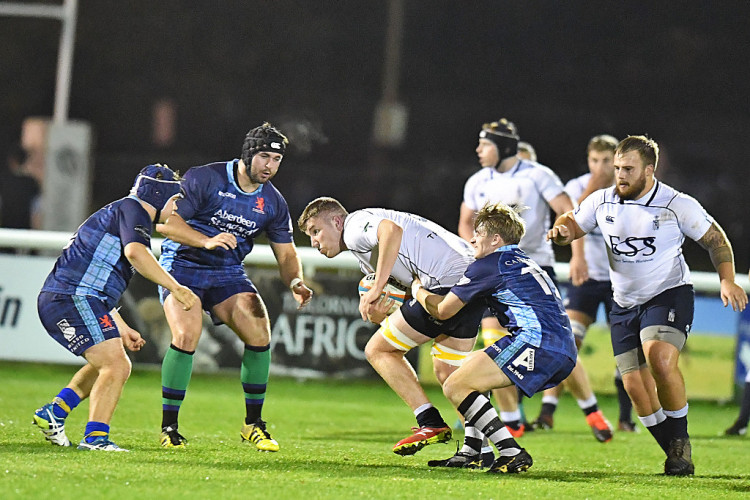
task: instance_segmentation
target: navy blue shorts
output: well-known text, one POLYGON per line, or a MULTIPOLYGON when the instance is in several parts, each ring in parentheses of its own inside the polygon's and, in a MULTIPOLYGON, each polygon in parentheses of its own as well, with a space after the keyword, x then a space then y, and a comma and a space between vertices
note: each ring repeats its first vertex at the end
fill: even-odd
MULTIPOLYGON (((417 331, 431 338, 435 338, 442 334, 457 338, 473 338, 477 336, 482 316, 487 307, 484 301, 477 300, 466 304, 456 315, 442 322, 434 318, 414 299, 410 299, 401 306, 400 310, 406 322, 417 331)), ((448 288, 429 291, 443 296, 449 292, 448 288)))
POLYGON ((40 319, 48 334, 57 342, 73 354, 80 356, 90 347, 112 338, 120 338, 120 333, 110 313, 110 308, 102 301, 96 297, 59 294, 50 292, 41 292, 38 297, 37 306, 40 319))
POLYGON ((610 316, 611 340, 615 356, 641 347, 640 332, 648 326, 668 326, 684 332, 687 337, 693 321, 694 311, 694 293, 692 285, 683 285, 665 291, 661 293, 642 305, 627 309, 620 307, 615 301, 610 316))
MULTIPOLYGON (((173 263, 172 268, 168 270, 179 283, 191 289, 200 298, 203 310, 210 314, 214 324, 223 324, 212 312, 213 307, 227 299, 240 293, 258 293, 254 285, 247 276, 242 266, 220 267, 186 267, 173 263)), ((170 292, 166 289, 160 286, 159 292, 162 305, 170 292)))
POLYGON ((528 397, 532 397, 535 393, 558 385, 564 381, 575 367, 576 361, 564 354, 547 350, 542 347, 538 348, 521 340, 509 335, 502 338, 484 350, 513 383, 528 397))
POLYGON ((612 309, 613 299, 613 294, 610 281, 599 281, 589 279, 579 286, 570 286, 567 290, 567 295, 564 301, 564 307, 568 310, 580 311, 596 320, 599 305, 603 303, 607 317, 612 309))

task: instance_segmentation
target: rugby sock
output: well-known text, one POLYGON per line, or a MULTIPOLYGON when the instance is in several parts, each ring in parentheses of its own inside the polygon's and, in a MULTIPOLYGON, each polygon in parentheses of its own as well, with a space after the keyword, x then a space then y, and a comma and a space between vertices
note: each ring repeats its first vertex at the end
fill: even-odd
POLYGON ((426 403, 414 410, 414 414, 416 418, 419 427, 434 427, 432 428, 446 427, 447 425, 443 419, 438 409, 434 407, 431 403, 426 403))
POLYGON ((479 454, 482 450, 484 437, 481 432, 473 426, 467 425, 465 428, 465 434, 462 448, 460 450, 461 453, 472 455, 479 454))
POLYGON ((618 370, 616 370, 614 381, 616 387, 619 407, 619 422, 632 422, 632 402, 625 388, 621 377, 618 370))
POLYGON ((171 345, 164 357, 162 365, 162 407, 163 411, 162 424, 162 428, 170 426, 176 427, 178 422, 178 414, 191 378, 194 351, 186 351, 171 345))
POLYGON ((747 426, 750 419, 750 382, 746 382, 744 387, 742 401, 741 400, 740 412, 738 417, 737 422, 743 426, 747 426))
POLYGON ((516 430, 520 430, 522 416, 521 415, 520 409, 513 411, 508 412, 502 411, 500 413, 500 418, 503 423, 512 429, 516 430))
POLYGON ((86 443, 91 443, 98 438, 103 436, 105 437, 109 435, 110 425, 100 422, 93 421, 89 421, 86 425, 84 433, 84 439, 86 443))
POLYGON ((53 413, 58 418, 66 418, 69 413, 75 408, 77 407, 81 400, 77 393, 71 389, 66 387, 53 399, 53 413))
POLYGON ((577 403, 586 416, 597 411, 598 411, 598 402, 596 396, 592 394, 592 396, 585 400, 577 400, 577 403))
POLYGON ((245 397, 246 411, 245 424, 252 424, 261 418, 262 409, 266 393, 269 378, 271 357, 270 344, 263 346, 252 346, 246 344, 243 356, 241 370, 241 380, 245 397))
POLYGON ((669 446, 670 435, 668 435, 666 422, 667 418, 661 408, 649 416, 638 417, 641 422, 649 431, 666 454, 666 452, 669 446))
POLYGON ((469 394, 458 406, 458 411, 463 414, 468 426, 473 426, 480 430, 495 445, 502 456, 514 456, 520 453, 521 449, 499 417, 496 411, 487 397, 478 392, 474 391, 469 394))
POLYGON ((556 396, 549 396, 545 395, 542 399, 542 404, 540 412, 540 415, 546 415, 551 416, 555 413, 559 400, 556 396))
POLYGON ((664 413, 667 418, 665 422, 670 441, 674 438, 688 438, 688 428, 687 417, 689 405, 687 403, 684 407, 678 410, 672 411, 668 410, 664 410, 664 413))

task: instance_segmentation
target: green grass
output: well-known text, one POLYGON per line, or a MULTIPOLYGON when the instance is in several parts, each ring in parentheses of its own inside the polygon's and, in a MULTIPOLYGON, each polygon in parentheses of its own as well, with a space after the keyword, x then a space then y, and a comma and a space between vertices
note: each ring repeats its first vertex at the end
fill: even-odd
MULTIPOLYGON (((574 402, 565 396, 556 415, 554 431, 529 433, 520 440, 536 460, 529 472, 514 476, 498 476, 470 471, 426 468, 426 460, 452 455, 455 444, 429 446, 413 457, 398 457, 390 451, 393 444, 406 435, 414 421, 408 409, 382 382, 301 381, 272 378, 264 416, 283 450, 273 454, 259 453, 240 443, 239 431, 243 414, 243 400, 237 374, 195 375, 182 410, 180 431, 191 440, 187 450, 166 450, 159 447, 160 381, 158 372, 135 370, 127 385, 112 424, 112 438, 131 453, 82 452, 50 446, 30 423, 32 411, 55 395, 73 373, 74 367, 0 362, 0 498, 114 498, 123 499, 306 498, 417 498, 421 499, 506 498, 746 498, 750 491, 750 472, 747 466, 750 441, 744 438, 729 439, 717 435, 735 419, 737 407, 701 401, 691 402, 690 424, 697 476, 690 478, 662 477, 663 454, 647 432, 634 435, 618 433, 610 444, 596 443, 574 402)), ((80 441, 88 404, 84 403, 68 418, 67 431, 72 441, 80 441)), ((437 388, 431 387, 428 394, 451 423, 456 416, 437 388)), ((605 396, 600 403, 612 420, 616 418, 616 400, 605 396)), ((540 405, 538 396, 526 404, 528 413, 535 416, 540 405)))

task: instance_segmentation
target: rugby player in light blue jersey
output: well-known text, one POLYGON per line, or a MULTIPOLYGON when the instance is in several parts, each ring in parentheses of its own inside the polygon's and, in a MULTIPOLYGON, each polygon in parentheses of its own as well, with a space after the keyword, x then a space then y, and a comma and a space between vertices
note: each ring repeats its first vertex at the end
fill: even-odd
POLYGON ((148 165, 139 173, 129 196, 111 203, 90 216, 79 228, 56 262, 38 297, 38 310, 41 321, 50 336, 73 354, 81 356, 88 362, 74 376, 70 382, 52 401, 35 412, 32 422, 42 430, 47 440, 56 445, 71 446, 65 431, 65 418, 85 397, 90 397, 89 420, 78 449, 88 450, 125 451, 109 439, 109 425, 123 388, 130 374, 131 365, 123 346, 133 351, 139 350, 145 342, 139 333, 128 326, 117 312, 116 306, 135 271, 152 281, 170 290, 182 309, 188 310, 198 301, 194 293, 180 284, 160 267, 150 250, 150 238, 153 224, 169 217, 180 190, 178 175, 166 166, 148 165))
MULTIPOLYGON (((485 394, 492 389, 515 385, 527 396, 558 384, 569 375, 576 363, 577 352, 569 321, 556 286, 543 269, 517 246, 525 231, 525 224, 517 212, 503 203, 483 207, 476 216, 471 243, 475 250, 475 261, 468 266, 461 280, 443 297, 425 290, 418 278, 413 281, 412 294, 432 317, 444 321, 457 314, 468 305, 482 300, 509 333, 482 351, 475 351, 443 384, 444 394, 465 418, 467 427, 476 428, 498 448, 499 455, 488 471, 492 473, 515 473, 527 470, 533 463, 531 456, 517 444, 510 431, 502 422, 485 394)), ((475 467, 481 465, 481 439, 468 435, 461 450, 448 459, 427 462, 431 466, 454 467, 475 467)))
POLYGON ((301 264, 293 240, 292 225, 286 201, 270 181, 277 172, 288 142, 287 138, 267 123, 248 131, 243 145, 241 158, 194 167, 186 172, 183 182, 183 196, 169 220, 157 229, 167 237, 162 248, 161 265, 198 295, 200 306, 186 312, 167 290, 161 290, 164 309, 172 334, 172 342, 162 363, 162 423, 161 444, 165 447, 184 447, 187 441, 178 431, 178 416, 191 376, 194 353, 202 331, 201 308, 210 314, 215 323, 228 325, 245 344, 240 376, 245 397, 246 416, 241 431, 242 439, 261 451, 279 451, 279 445, 270 435, 261 416, 270 370, 270 323, 265 306, 257 290, 244 271, 243 260, 253 249, 255 238, 265 231, 278 264, 282 281, 288 286, 301 308, 310 301, 313 293, 303 282, 301 264))

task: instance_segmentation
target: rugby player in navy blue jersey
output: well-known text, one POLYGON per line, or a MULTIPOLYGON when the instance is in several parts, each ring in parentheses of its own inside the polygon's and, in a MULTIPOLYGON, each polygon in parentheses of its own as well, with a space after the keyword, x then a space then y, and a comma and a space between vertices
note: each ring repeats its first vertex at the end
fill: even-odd
MULTIPOLYGON (((412 294, 433 318, 443 321, 454 316, 468 304, 482 300, 509 333, 482 351, 475 351, 443 384, 443 392, 465 418, 467 428, 475 427, 497 447, 499 455, 488 471, 492 473, 517 473, 527 470, 533 463, 531 456, 517 444, 509 429, 504 425, 485 394, 492 389, 516 385, 528 398, 539 391, 557 385, 569 375, 576 363, 577 352, 569 321, 556 286, 543 269, 517 246, 525 232, 525 224, 517 212, 504 203, 483 206, 474 220, 474 234, 471 240, 476 260, 468 266, 462 278, 444 297, 427 291, 418 279, 413 281, 412 294)), ((452 458, 427 462, 431 466, 454 467, 474 467, 481 464, 481 439, 470 436, 464 439, 464 446, 452 458)))
POLYGON ((41 321, 50 336, 73 354, 81 356, 88 362, 74 376, 70 382, 52 401, 35 412, 33 421, 42 431, 47 439, 55 445, 71 446, 65 431, 65 418, 85 397, 90 397, 89 420, 78 449, 88 450, 125 451, 109 439, 109 424, 132 366, 122 346, 138 351, 146 341, 122 320, 115 307, 135 271, 170 291, 175 298, 177 307, 187 311, 197 302, 197 296, 161 268, 150 250, 150 238, 153 224, 168 218, 181 187, 177 174, 164 165, 149 165, 140 172, 129 195, 102 208, 87 219, 79 228, 56 262, 38 297, 38 310, 41 321))
POLYGON ((161 444, 165 447, 185 447, 186 440, 178 431, 178 415, 191 377, 193 358, 202 330, 201 309, 209 313, 215 323, 228 325, 245 344, 240 377, 245 397, 246 415, 241 431, 242 440, 249 442, 260 451, 279 451, 279 445, 270 435, 261 416, 270 371, 270 323, 265 306, 257 290, 244 271, 243 260, 253 249, 255 238, 265 231, 278 264, 282 281, 287 285, 302 308, 311 300, 313 293, 303 282, 302 268, 293 240, 293 229, 286 201, 270 181, 277 172, 288 143, 287 137, 267 123, 248 131, 243 145, 241 158, 194 167, 188 170, 182 182, 183 196, 166 224, 157 227, 167 237, 162 248, 161 265, 198 295, 200 307, 185 311, 167 289, 162 291, 164 309, 172 334, 172 342, 162 363, 162 423, 161 444))

